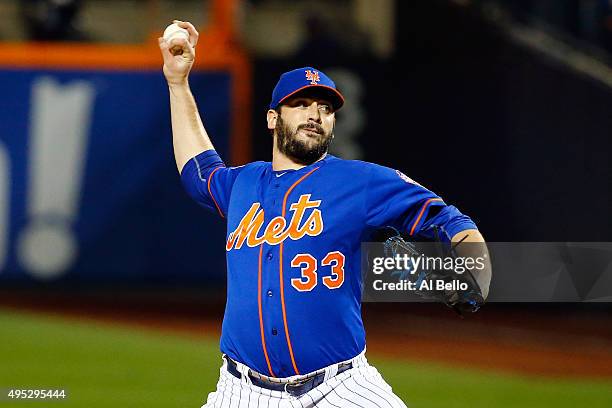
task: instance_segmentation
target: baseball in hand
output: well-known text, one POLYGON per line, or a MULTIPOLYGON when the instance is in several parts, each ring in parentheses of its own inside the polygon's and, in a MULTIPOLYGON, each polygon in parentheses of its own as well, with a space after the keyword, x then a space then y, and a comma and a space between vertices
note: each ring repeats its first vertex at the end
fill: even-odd
MULTIPOLYGON (((166 42, 170 43, 172 39, 177 38, 184 38, 189 42, 189 34, 187 30, 180 27, 177 23, 170 24, 164 31, 163 37, 166 42)), ((171 49, 172 53, 176 55, 179 51, 183 51, 177 46, 171 49)))
POLYGON ((177 24, 176 23, 172 23, 166 28, 163 34, 163 39, 170 43, 170 39, 183 37, 188 40, 189 38, 189 34, 187 30, 183 28, 182 28, 177 24))

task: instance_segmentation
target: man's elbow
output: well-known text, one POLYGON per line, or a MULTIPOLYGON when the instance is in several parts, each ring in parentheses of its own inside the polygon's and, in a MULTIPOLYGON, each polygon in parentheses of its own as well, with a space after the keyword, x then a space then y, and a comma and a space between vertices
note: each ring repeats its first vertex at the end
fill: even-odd
POLYGON ((457 233, 453 236, 451 240, 452 244, 455 244, 461 242, 474 242, 478 243, 479 242, 484 243, 485 241, 482 235, 479 230, 475 229, 468 229, 457 233))
POLYGON ((486 300, 488 296, 492 273, 490 258, 487 246, 483 236, 477 229, 468 229, 455 234, 451 239, 451 243, 459 257, 471 258, 475 260, 477 265, 482 265, 482 267, 471 270, 481 290, 482 297, 486 300))

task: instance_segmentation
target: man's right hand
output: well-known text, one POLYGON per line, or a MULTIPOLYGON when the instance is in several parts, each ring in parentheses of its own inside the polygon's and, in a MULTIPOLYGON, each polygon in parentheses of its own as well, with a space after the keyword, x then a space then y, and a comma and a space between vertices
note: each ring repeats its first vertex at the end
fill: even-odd
POLYGON ((181 37, 173 38, 168 42, 161 37, 158 39, 160 48, 164 62, 163 71, 169 85, 175 85, 186 84, 189 73, 193 65, 195 58, 195 47, 197 43, 199 34, 192 23, 176 20, 172 21, 188 31, 189 35, 189 40, 181 37))

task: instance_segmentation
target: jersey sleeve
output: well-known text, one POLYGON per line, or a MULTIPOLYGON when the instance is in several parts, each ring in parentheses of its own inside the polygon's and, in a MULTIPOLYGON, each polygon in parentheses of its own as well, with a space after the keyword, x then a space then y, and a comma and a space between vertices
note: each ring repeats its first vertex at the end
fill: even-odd
POLYGON ((181 173, 181 181, 186 191, 192 199, 205 208, 218 214, 223 218, 225 218, 233 185, 242 167, 233 167, 227 168, 215 150, 208 150, 190 159, 185 165, 181 173))
POLYGON ((467 216, 463 214, 455 207, 447 204, 436 194, 415 182, 399 171, 384 167, 374 165, 371 169, 366 189, 366 222, 370 227, 379 228, 391 226, 408 235, 429 239, 435 238, 434 225, 446 233, 440 234, 441 239, 450 239, 457 233, 467 229, 477 229, 475 223, 467 216))

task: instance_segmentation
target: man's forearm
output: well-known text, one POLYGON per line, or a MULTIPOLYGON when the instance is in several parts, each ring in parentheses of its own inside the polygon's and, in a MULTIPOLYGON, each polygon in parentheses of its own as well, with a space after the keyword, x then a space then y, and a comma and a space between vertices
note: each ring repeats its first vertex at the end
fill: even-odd
POLYGON ((178 170, 181 172, 185 164, 192 158, 200 153, 214 148, 210 139, 207 134, 198 111, 196 103, 187 82, 180 84, 169 84, 172 129, 173 137, 174 154, 178 170))
POLYGON ((485 267, 481 269, 475 269, 471 270, 473 275, 481 289, 483 298, 486 299, 488 295, 492 272, 489 254, 484 238, 478 230, 474 229, 462 231, 453 236, 451 240, 452 244, 455 248, 456 252, 459 257, 467 257, 474 258, 483 257, 485 267))

